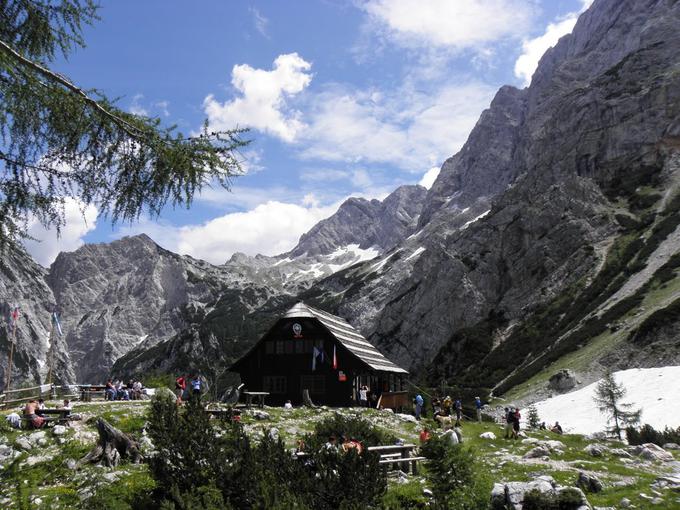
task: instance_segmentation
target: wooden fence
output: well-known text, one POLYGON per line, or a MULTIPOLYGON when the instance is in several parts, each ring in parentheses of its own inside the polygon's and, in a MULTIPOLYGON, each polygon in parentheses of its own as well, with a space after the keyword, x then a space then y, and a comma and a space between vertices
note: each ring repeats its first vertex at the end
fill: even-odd
POLYGON ((72 398, 79 396, 74 391, 75 386, 71 385, 66 385, 44 384, 36 386, 11 390, 6 391, 0 394, 0 408, 6 408, 15 404, 19 404, 27 402, 34 399, 36 400, 41 398, 46 399, 72 398))

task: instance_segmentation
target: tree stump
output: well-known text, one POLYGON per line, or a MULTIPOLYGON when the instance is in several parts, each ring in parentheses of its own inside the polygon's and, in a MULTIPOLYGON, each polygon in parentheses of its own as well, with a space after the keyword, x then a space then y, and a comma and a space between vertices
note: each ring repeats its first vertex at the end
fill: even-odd
POLYGON ((81 459, 80 464, 93 463, 100 463, 108 467, 114 467, 118 465, 121 459, 129 459, 132 463, 137 463, 141 461, 142 457, 140 450, 139 444, 130 437, 114 427, 102 418, 98 418, 97 422, 97 426, 99 434, 99 442, 86 456, 81 459))
POLYGON ((314 408, 317 407, 313 402, 311 399, 310 394, 308 389, 304 389, 303 392, 303 404, 306 406, 314 408))

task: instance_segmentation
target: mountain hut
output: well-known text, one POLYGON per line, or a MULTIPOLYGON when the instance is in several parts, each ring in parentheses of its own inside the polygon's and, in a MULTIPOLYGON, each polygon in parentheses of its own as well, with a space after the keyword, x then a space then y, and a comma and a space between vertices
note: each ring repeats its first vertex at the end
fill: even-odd
POLYGON ((268 391, 267 403, 278 406, 289 400, 294 404, 302 404, 303 390, 308 390, 313 403, 318 405, 345 406, 358 404, 359 388, 365 384, 379 399, 383 407, 401 407, 409 403, 405 386, 405 377, 408 372, 390 361, 344 319, 299 302, 285 313, 263 337, 241 358, 230 367, 231 371, 238 372, 245 386, 244 391, 268 391))

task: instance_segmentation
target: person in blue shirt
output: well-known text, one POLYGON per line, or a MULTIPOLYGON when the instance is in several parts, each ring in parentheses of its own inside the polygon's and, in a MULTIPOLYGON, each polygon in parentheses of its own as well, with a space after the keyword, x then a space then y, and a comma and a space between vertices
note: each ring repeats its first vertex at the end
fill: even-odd
POLYGON ((480 423, 482 422, 482 403, 480 397, 475 397, 475 404, 477 417, 477 421, 480 423))
POLYGON ((456 421, 455 425, 456 427, 460 427, 461 425, 460 420, 461 422, 462 416, 462 402, 460 397, 455 400, 454 407, 456 414, 456 421))
POLYGON ((420 420, 420 418, 422 410, 424 403, 423 397, 419 394, 417 394, 414 400, 415 406, 415 416, 417 420, 420 420))

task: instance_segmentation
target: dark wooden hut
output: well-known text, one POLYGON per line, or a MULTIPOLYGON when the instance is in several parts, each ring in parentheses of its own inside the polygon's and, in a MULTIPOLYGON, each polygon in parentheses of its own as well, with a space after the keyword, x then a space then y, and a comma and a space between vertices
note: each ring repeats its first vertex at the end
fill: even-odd
POLYGON ((365 383, 378 398, 384 393, 405 395, 405 376, 409 373, 390 361, 344 319, 299 302, 285 313, 263 337, 240 359, 230 367, 231 371, 238 372, 245 386, 244 391, 265 391, 270 393, 267 401, 274 406, 289 400, 294 404, 301 404, 303 391, 308 389, 314 404, 337 406, 357 404, 359 388, 365 383))

